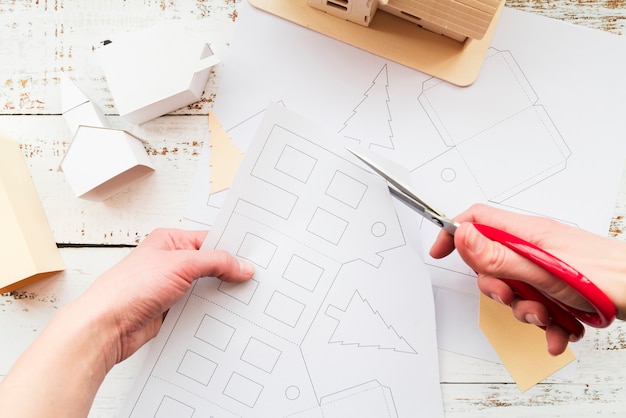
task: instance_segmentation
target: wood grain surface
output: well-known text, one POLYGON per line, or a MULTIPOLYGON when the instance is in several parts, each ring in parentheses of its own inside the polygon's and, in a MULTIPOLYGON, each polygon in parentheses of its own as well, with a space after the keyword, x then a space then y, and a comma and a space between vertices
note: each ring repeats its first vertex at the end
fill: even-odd
MULTIPOLYGON (((161 21, 180 20, 209 38, 217 55, 226 54, 240 0, 0 0, 0 130, 19 141, 67 268, 64 273, 9 294, 0 295, 0 376, 4 375, 20 352, 32 341, 58 309, 76 297, 102 272, 117 262, 156 227, 178 227, 183 225, 189 185, 208 126, 207 114, 217 94, 223 68, 219 65, 214 68, 202 99, 198 103, 136 127, 127 125, 119 118, 96 55, 101 42, 115 33, 143 28, 161 21), (145 140, 156 168, 155 174, 104 203, 94 203, 75 198, 58 166, 71 138, 61 113, 59 74, 68 74, 105 111, 112 126, 128 129, 145 140)), ((441 386, 447 417, 551 417, 626 416, 626 326, 620 323, 604 330, 589 329, 583 343, 575 379, 570 382, 549 379, 524 393, 520 392, 502 365, 440 351, 441 386)), ((507 0, 507 6, 588 27, 623 35, 626 23, 626 0, 507 0)), ((115 418, 147 349, 143 350, 112 370, 96 398, 90 417, 115 418)), ((616 239, 624 239, 624 221, 626 214, 626 181, 617 196, 614 219, 608 234, 616 239)))

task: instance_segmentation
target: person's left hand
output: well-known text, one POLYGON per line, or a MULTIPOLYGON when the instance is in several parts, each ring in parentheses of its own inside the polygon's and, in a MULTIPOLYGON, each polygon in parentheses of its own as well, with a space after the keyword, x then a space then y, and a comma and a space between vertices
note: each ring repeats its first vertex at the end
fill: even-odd
POLYGON ((96 311, 108 320, 103 328, 110 336, 114 348, 107 357, 108 369, 131 355, 158 333, 167 310, 187 292, 196 278, 208 276, 219 278, 223 280, 236 282, 248 280, 254 273, 253 265, 245 260, 237 259, 224 250, 199 250, 207 235, 207 231, 189 231, 173 229, 158 229, 153 232, 125 258, 115 266, 101 275, 87 291, 78 300, 87 309, 96 311))

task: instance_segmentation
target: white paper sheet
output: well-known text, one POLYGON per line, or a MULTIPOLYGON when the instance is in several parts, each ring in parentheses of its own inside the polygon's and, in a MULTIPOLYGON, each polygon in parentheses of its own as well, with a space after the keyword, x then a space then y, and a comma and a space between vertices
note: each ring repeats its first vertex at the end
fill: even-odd
MULTIPOLYGON (((268 101, 282 101, 287 107, 410 168, 414 185, 425 199, 452 216, 476 202, 485 202, 511 210, 548 216, 603 235, 607 233, 624 160, 626 121, 622 116, 626 95, 626 39, 506 8, 477 82, 468 88, 459 88, 264 13, 242 2, 237 24, 214 111, 239 147, 245 149, 268 101)), ((498 359, 477 325, 478 302, 474 274, 454 256, 439 263, 426 257, 435 285, 439 348, 492 360, 498 359)), ((433 242, 436 227, 423 223, 421 231, 426 249, 433 242)), ((213 219, 207 210, 196 208, 207 216, 202 221, 210 225, 213 219)), ((219 196, 210 196, 206 201, 218 207, 219 196)))
POLYGON ((320 128, 276 104, 268 110, 204 247, 225 249, 252 262, 257 270, 252 280, 242 284, 231 284, 210 278, 200 279, 184 300, 171 310, 148 358, 122 416, 158 416, 343 418, 348 416, 370 418, 429 416, 443 417, 443 408, 439 384, 433 296, 427 270, 416 244, 420 238, 405 235, 399 218, 416 216, 390 197, 385 181, 369 171, 344 148, 348 140, 320 128))

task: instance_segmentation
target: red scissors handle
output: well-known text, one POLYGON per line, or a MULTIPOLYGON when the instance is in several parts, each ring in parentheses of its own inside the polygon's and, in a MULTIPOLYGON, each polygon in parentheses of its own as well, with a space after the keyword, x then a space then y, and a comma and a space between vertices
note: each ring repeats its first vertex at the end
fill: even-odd
POLYGON ((566 263, 542 249, 520 238, 498 229, 482 224, 474 224, 477 230, 490 239, 500 243, 536 264, 560 279, 570 286, 594 308, 596 312, 589 312, 571 307, 555 299, 524 282, 508 279, 503 279, 521 298, 540 302, 548 309, 552 320, 572 335, 581 338, 584 332, 584 328, 578 320, 597 328, 606 327, 612 323, 616 316, 616 308, 607 295, 581 273, 566 263))

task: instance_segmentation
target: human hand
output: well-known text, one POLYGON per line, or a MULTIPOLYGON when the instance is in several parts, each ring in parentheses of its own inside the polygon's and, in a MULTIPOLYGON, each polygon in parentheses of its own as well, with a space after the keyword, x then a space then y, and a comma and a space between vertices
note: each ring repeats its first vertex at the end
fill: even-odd
POLYGON ((254 273, 253 265, 245 260, 238 260, 225 251, 199 250, 207 234, 207 231, 188 231, 173 229, 158 229, 153 232, 119 263, 99 277, 77 302, 83 304, 85 308, 102 316, 103 327, 109 334, 112 349, 107 352, 107 369, 127 358, 157 334, 166 313, 190 288, 195 279, 206 276, 219 278, 226 281, 239 282, 249 279, 254 273))
POLYGON ((520 321, 546 327, 546 335, 549 353, 556 355, 564 352, 570 337, 565 331, 551 322, 547 309, 541 303, 517 298, 509 286, 498 278, 505 278, 524 281, 568 305, 582 310, 592 310, 586 301, 571 288, 538 266, 500 244, 487 239, 470 224, 476 222, 501 229, 534 244, 574 267, 589 279, 605 293, 617 307, 619 319, 626 319, 626 243, 601 236, 546 218, 516 214, 479 204, 475 205, 454 219, 461 224, 453 237, 444 230, 440 233, 430 251, 432 258, 443 258, 456 248, 463 260, 477 273, 479 289, 488 296, 511 307, 516 318, 520 321))
POLYGON ((206 236, 207 232, 161 229, 153 232, 121 262, 103 274, 78 298, 59 311, 33 343, 19 358, 5 377, 0 382, 0 399, 5 416, 28 417, 41 416, 43 409, 47 416, 86 417, 95 396, 108 371, 116 364, 127 358, 156 334, 160 328, 165 314, 190 288, 194 280, 200 277, 209 276, 231 281, 245 281, 254 274, 252 265, 244 260, 238 260, 224 251, 199 250, 206 236), (37 372, 38 378, 33 380, 33 371, 37 372))

